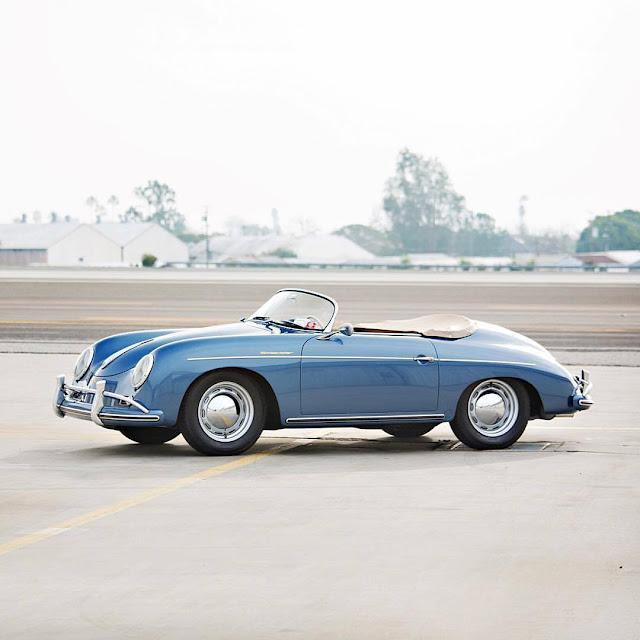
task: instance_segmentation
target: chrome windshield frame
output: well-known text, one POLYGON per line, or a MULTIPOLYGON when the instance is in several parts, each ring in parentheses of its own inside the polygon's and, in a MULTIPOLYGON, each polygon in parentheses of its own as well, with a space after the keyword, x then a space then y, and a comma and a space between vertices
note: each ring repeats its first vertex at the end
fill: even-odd
MULTIPOLYGON (((288 291, 309 294, 326 300, 333 305, 333 314, 325 328, 322 331, 322 333, 330 333, 338 313, 338 309, 339 309, 337 301, 331 297, 315 291, 300 288, 288 287, 279 290, 275 292, 274 296, 279 293, 288 291)), ((251 320, 252 318, 248 316, 247 320, 251 320)))

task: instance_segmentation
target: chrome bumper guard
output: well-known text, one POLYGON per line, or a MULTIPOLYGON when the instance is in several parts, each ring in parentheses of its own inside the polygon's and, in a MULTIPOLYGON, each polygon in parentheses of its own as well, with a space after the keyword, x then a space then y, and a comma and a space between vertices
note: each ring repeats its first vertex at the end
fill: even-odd
POLYGON ((576 390, 572 398, 572 403, 573 407, 579 410, 589 409, 593 405, 593 401, 590 396, 589 393, 593 386, 593 385, 590 379, 590 374, 588 370, 582 370, 580 376, 575 376, 575 380, 577 384, 576 390))
POLYGON ((65 384, 65 375, 57 375, 53 401, 53 412, 60 417, 70 416, 91 420, 99 426, 105 426, 104 420, 120 422, 156 422, 160 419, 159 415, 153 414, 144 406, 130 397, 105 390, 106 381, 100 379, 96 384, 96 389, 79 385, 65 384), (140 414, 127 414, 104 411, 105 398, 115 399, 139 410, 140 414), (70 397, 74 393, 93 395, 92 403, 81 402, 70 397), (65 401, 72 401, 70 405, 65 404, 65 401))

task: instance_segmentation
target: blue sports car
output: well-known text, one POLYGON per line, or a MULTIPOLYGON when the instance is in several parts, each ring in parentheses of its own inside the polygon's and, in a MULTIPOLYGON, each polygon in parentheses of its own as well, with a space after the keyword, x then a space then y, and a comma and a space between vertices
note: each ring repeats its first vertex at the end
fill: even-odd
POLYGON ((376 428, 398 437, 416 437, 427 433, 441 422, 449 422, 457 438, 473 449, 498 449, 510 446, 521 436, 529 420, 568 416, 592 406, 589 373, 573 376, 540 345, 521 334, 459 315, 430 315, 408 320, 343 325, 332 330, 339 306, 327 295, 301 289, 281 289, 253 314, 237 323, 196 329, 140 331, 107 337, 85 350, 77 359, 72 384, 57 376, 53 405, 56 414, 90 420, 102 427, 121 431, 128 439, 145 444, 162 444, 182 434, 194 449, 207 455, 234 455, 252 447, 264 429, 318 426, 376 428))

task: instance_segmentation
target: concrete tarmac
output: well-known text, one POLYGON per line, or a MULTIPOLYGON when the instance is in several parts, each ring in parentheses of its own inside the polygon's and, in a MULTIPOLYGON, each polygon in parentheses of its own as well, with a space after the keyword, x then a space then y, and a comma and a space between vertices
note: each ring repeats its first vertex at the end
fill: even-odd
POLYGON ((570 640, 635 639, 639 637, 640 565, 640 408, 635 400, 640 383, 640 274, 363 272, 348 270, 182 270, 6 269, 0 271, 0 627, 2 638, 276 638, 570 640), (267 431, 250 452, 230 459, 198 456, 181 438, 157 447, 132 444, 120 434, 80 420, 55 418, 50 408, 54 375, 71 371, 78 351, 103 335, 146 327, 199 326, 235 320, 253 311, 278 288, 296 285, 324 291, 341 302, 340 321, 381 320, 449 310, 514 328, 540 341, 572 369, 591 364, 595 406, 573 418, 531 422, 520 442, 507 451, 474 452, 459 444, 447 424, 418 439, 397 440, 378 430, 332 429, 267 431))
POLYGON ((16 639, 61 638, 195 638, 506 639, 637 639, 640 592, 640 409, 635 399, 640 383, 639 368, 593 367, 595 407, 573 418, 531 422, 520 443, 508 451, 474 452, 459 445, 445 424, 425 437, 401 441, 376 430, 290 430, 266 433, 249 453, 237 458, 208 458, 196 454, 181 438, 157 447, 130 444, 123 436, 83 421, 56 418, 49 408, 53 376, 72 369, 74 355, 0 354, 0 553, 1 637, 16 639))

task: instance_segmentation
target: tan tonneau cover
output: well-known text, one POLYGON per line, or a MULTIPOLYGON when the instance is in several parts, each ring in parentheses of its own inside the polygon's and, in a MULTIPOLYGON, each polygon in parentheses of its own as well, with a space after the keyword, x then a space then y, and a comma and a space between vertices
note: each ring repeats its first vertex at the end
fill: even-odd
POLYGON ((472 335, 477 329, 477 322, 462 315, 452 314, 432 314, 411 319, 401 320, 391 320, 375 323, 362 323, 354 326, 354 330, 361 332, 404 333, 412 333, 419 334, 425 337, 435 337, 453 339, 462 338, 472 335))

